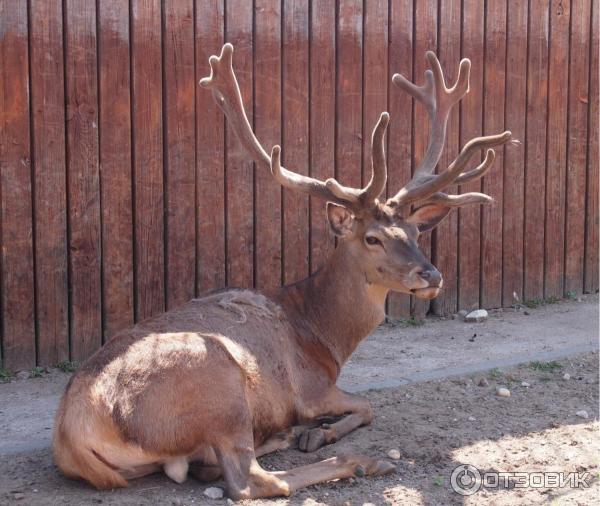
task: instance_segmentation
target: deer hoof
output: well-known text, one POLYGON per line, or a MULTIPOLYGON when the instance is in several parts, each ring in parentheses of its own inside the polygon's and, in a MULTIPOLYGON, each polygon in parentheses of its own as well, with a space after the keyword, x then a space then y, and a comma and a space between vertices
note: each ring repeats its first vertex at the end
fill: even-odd
POLYGON ((360 477, 364 477, 366 473, 365 469, 363 466, 359 465, 354 469, 354 472, 355 476, 360 477))
POLYGON ((317 427, 319 428, 307 429, 299 436, 298 446, 301 451, 310 452, 315 451, 325 445, 334 442, 332 431, 317 427))
POLYGON ((373 467, 369 470, 368 474, 374 476, 380 476, 390 474, 396 472, 396 466, 388 461, 379 460, 375 462, 373 467))

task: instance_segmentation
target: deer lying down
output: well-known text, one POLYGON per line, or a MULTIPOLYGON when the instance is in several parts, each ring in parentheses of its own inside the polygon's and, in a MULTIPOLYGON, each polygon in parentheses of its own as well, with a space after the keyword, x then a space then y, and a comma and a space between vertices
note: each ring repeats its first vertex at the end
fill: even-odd
POLYGON ((384 204, 378 200, 386 184, 384 138, 389 116, 383 112, 372 134, 372 178, 362 190, 343 186, 332 178, 323 182, 282 168, 278 145, 269 156, 254 135, 246 116, 232 64, 233 47, 226 43, 219 57, 210 57, 211 75, 199 83, 211 92, 247 152, 261 170, 269 168, 281 186, 327 200, 326 213, 330 228, 340 241, 328 262, 310 278, 267 294, 246 290, 227 290, 191 302, 116 335, 75 373, 62 398, 55 423, 54 448, 55 462, 67 476, 84 479, 101 490, 126 486, 127 480, 161 470, 178 483, 186 479, 189 462, 194 462, 196 477, 208 481, 224 476, 229 496, 236 499, 286 495, 311 484, 358 475, 380 475, 394 470, 390 463, 359 455, 337 457, 287 471, 268 472, 256 460, 259 456, 295 444, 307 452, 336 441, 357 428, 371 422, 373 415, 367 399, 341 391, 335 384, 341 369, 358 344, 383 320, 385 297, 390 289, 430 300, 442 289, 442 276, 417 248, 418 235, 435 227, 453 207, 492 200, 484 194, 446 195, 442 189, 483 176, 495 157, 492 149, 478 167, 465 171, 468 160, 482 148, 506 143, 511 132, 470 140, 447 170, 434 174, 443 146, 449 110, 468 92, 469 60, 462 60, 456 84, 448 89, 434 53, 426 53, 431 69, 426 72, 426 84, 418 87, 396 74, 392 81, 426 106, 431 122, 429 146, 411 181, 384 204), (342 417, 333 423, 319 425, 318 418, 328 415, 342 417))

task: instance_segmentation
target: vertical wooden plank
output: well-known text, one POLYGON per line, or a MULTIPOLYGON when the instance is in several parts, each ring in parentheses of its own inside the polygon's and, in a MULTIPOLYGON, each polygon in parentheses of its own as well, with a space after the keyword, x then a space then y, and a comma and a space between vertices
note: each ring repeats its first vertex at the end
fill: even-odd
POLYGON ((366 183, 371 178, 371 135, 382 111, 387 111, 387 95, 388 83, 392 77, 388 78, 388 0, 369 0, 364 3, 364 48, 363 71, 363 145, 362 180, 366 183))
MULTIPOLYGON (((390 87, 389 99, 390 124, 388 128, 388 173, 387 196, 391 197, 410 180, 412 163, 412 113, 413 105, 411 96, 387 82, 390 87)), ((389 79, 397 72, 412 80, 413 56, 413 0, 403 0, 396 2, 392 2, 390 8, 389 59, 389 79)), ((410 316, 410 296, 398 293, 391 293, 388 298, 388 315, 393 318, 410 316)))
POLYGON ((35 0, 30 3, 31 93, 35 202, 35 235, 36 317, 38 333, 38 364, 46 366, 69 359, 68 307, 67 238, 65 134, 62 1, 58 0, 45 1, 35 0))
POLYGON ((30 159, 29 107, 28 34, 27 1, 0 0, 0 161, 2 258, 3 366, 12 370, 26 369, 34 365, 36 360, 35 346, 32 223, 32 201, 30 159))
MULTIPOLYGON (((415 3, 415 30, 414 53, 414 81, 420 85, 424 82, 424 72, 429 68, 425 56, 427 50, 437 51, 438 0, 427 0, 415 3)), ((414 113, 414 149, 413 154, 414 160, 413 169, 418 166, 425 153, 429 136, 430 121, 427 112, 420 102, 415 102, 414 113)), ((429 310, 430 302, 413 297, 411 313, 421 320, 429 310)), ((419 239, 419 247, 426 257, 431 258, 431 233, 425 233, 419 239)))
POLYGON ((573 0, 571 11, 571 27, 570 50, 568 133, 567 172, 565 247, 565 292, 579 293, 583 292, 584 249, 585 237, 585 210, 587 137, 589 66, 590 20, 591 0, 573 0))
POLYGON ((161 0, 131 0, 131 49, 132 113, 134 178, 135 290, 136 296, 135 315, 137 321, 143 320, 163 311, 165 306, 164 285, 164 240, 163 161, 162 100, 161 0))
MULTIPOLYGON (((198 88, 196 92, 197 170, 197 205, 198 209, 197 260, 197 292, 201 293, 220 288, 225 287, 225 234, 224 119, 223 114, 214 101, 210 92, 198 88)), ((208 60, 211 55, 218 55, 223 44, 224 28, 224 0, 213 0, 209 2, 196 2, 196 82, 209 75, 210 70, 208 60)))
MULTIPOLYGON (((336 84, 335 61, 336 45, 335 41, 336 25, 336 4, 327 0, 313 0, 311 12, 310 57, 310 169, 311 176, 321 180, 334 176, 335 158, 335 124, 336 84)), ((325 204, 322 199, 310 198, 310 267, 312 272, 322 267, 334 248, 334 241, 325 218, 325 204)))
MULTIPOLYGON (((494 204, 482 206, 481 258, 481 306, 487 308, 496 308, 502 306, 502 227, 503 205, 503 147, 496 148, 496 159, 494 165, 482 181, 483 192, 494 198, 494 204)), ((490 135, 500 133, 505 130, 504 119, 506 36, 506 16, 507 2, 503 0, 492 0, 487 3, 485 47, 484 116, 484 135, 490 135)))
POLYGON ((119 0, 105 0, 98 3, 99 37, 100 106, 99 110, 102 215, 102 281, 104 313, 104 340, 108 339, 118 331, 131 325, 134 319, 133 284, 133 233, 132 200, 130 72, 129 31, 129 5, 119 0))
POLYGON ((101 345, 102 327, 101 273, 101 234, 98 144, 98 122, 96 8, 95 1, 91 0, 76 1, 66 0, 64 4, 66 11, 64 17, 66 22, 66 79, 68 187, 69 203, 70 298, 71 310, 71 359, 79 361, 87 358, 101 345))
MULTIPOLYGON (((444 288, 439 296, 431 301, 431 306, 434 313, 440 315, 457 312, 457 295, 458 279, 457 275, 458 261, 458 211, 454 210, 441 223, 434 232, 434 246, 432 254, 432 259, 434 264, 442 274, 444 282, 444 288)), ((438 57, 449 82, 454 82, 457 77, 460 59, 460 39, 459 35, 461 28, 461 0, 443 0, 440 2, 439 25, 438 57)), ((448 121, 446 137, 446 145, 438 166, 438 171, 446 170, 458 154, 460 129, 459 118, 460 108, 456 105, 451 112, 448 121)), ((449 188, 448 193, 455 193, 455 189, 449 188)))
MULTIPOLYGON (((309 126, 308 79, 309 69, 307 56, 309 48, 308 43, 308 27, 309 21, 308 4, 301 0, 284 2, 283 15, 283 31, 282 35, 283 45, 282 63, 283 101, 283 153, 286 166, 292 170, 304 174, 308 172, 309 156, 308 146, 309 140, 308 130, 309 126)), ((308 231, 308 197, 302 194, 284 189, 283 194, 283 211, 284 271, 283 279, 285 284, 304 279, 309 272, 308 257, 309 236, 308 231)))
POLYGON ((168 309, 193 298, 195 291, 195 108, 194 25, 193 4, 192 0, 170 0, 163 3, 164 27, 164 74, 163 91, 164 95, 165 157, 166 257, 166 303, 168 309))
POLYGON ((336 81, 336 177, 341 184, 356 187, 361 187, 362 141, 362 90, 363 14, 362 3, 349 0, 340 0, 338 6, 336 81))
MULTIPOLYGON (((253 163, 248 155, 243 149, 232 130, 226 126, 226 186, 227 272, 226 281, 227 285, 248 287, 253 285, 253 262, 254 248, 253 225, 253 194, 254 174, 253 163)), ((243 98, 246 111, 251 125, 253 120, 253 25, 252 3, 242 0, 228 0, 226 4, 226 40, 234 45, 234 66, 243 98)))
MULTIPOLYGON (((523 297, 523 245, 524 165, 525 150, 523 145, 519 148, 507 146, 504 153, 503 208, 503 293, 502 306, 511 306, 515 301, 515 295, 521 301, 523 297)), ((527 2, 511 3, 507 11, 506 101, 505 125, 512 131, 513 138, 524 144, 525 139, 526 79, 527 74, 528 10, 527 2)))
POLYGON ((591 56, 590 69, 589 106, 587 181, 586 237, 585 262, 585 269, 584 292, 594 292, 598 290, 599 278, 598 270, 599 266, 599 240, 598 233, 599 225, 598 210, 599 204, 598 198, 599 188, 599 131, 598 127, 599 119, 599 50, 600 46, 599 33, 599 12, 600 8, 598 0, 594 0, 592 6, 592 28, 590 52, 591 56))
MULTIPOLYGON (((463 45, 462 49, 463 57, 469 58, 472 63, 469 94, 461 101, 461 143, 462 147, 471 139, 481 135, 482 121, 484 58, 484 2, 477 0, 464 0, 463 7, 463 45)), ((459 210, 459 309, 472 309, 480 306, 480 206, 467 206, 459 210)), ((481 181, 478 180, 459 187, 459 192, 481 191, 481 181)), ((480 156, 474 156, 471 164, 476 164, 480 156)))
MULTIPOLYGON (((281 143, 281 4, 279 0, 255 0, 255 32, 254 49, 255 53, 254 74, 255 86, 254 130, 266 150, 270 151, 273 145, 281 143)), ((280 286, 282 273, 281 254, 281 188, 266 166, 258 166, 256 170, 255 204, 256 276, 255 283, 258 288, 269 289, 280 286)))
POLYGON ((567 124, 568 78, 569 50, 569 36, 570 4, 561 0, 553 0, 550 9, 550 41, 549 58, 547 144, 546 177, 545 251, 544 297, 563 297, 564 259, 565 195, 567 124))
POLYGON ((524 259, 524 300, 543 298, 544 258, 544 211, 546 147, 547 99, 548 87, 548 49, 549 35, 548 2, 541 0, 532 0, 530 4, 529 21, 529 30, 527 101, 527 117, 525 181, 524 259))

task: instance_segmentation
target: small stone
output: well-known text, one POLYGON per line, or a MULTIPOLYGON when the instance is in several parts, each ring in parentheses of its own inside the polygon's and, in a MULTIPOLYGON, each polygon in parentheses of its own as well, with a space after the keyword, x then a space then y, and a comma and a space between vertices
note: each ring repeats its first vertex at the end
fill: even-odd
POLYGON ((529 316, 530 314, 530 312, 528 311, 524 311, 523 314, 529 316))
POLYGON ((464 310, 460 310, 457 314, 460 319, 464 320, 468 313, 468 311, 464 310))
POLYGON ((224 490, 218 487, 209 487, 204 490, 204 495, 211 499, 220 499, 224 497, 224 490))
POLYGON ((577 416, 582 418, 587 419, 589 416, 587 412, 588 411, 582 410, 578 411, 576 413, 577 416))
POLYGON ((477 382, 477 385, 481 387, 484 387, 489 386, 489 382, 488 381, 485 377, 481 377, 477 382))
POLYGON ((563 376, 563 380, 570 380, 571 377, 570 374, 566 373, 563 376))
POLYGON ((30 378, 29 377, 29 372, 25 371, 21 371, 15 374, 17 375, 15 376, 18 380, 22 380, 30 378))
POLYGON ((496 391, 497 396, 502 397, 506 397, 504 398, 510 397, 511 393, 509 392, 511 391, 504 387, 498 387, 496 391))
POLYGON ((21 500, 25 498, 25 494, 21 493, 14 493, 13 495, 13 499, 17 500, 21 500))
POLYGON ((233 505, 234 504, 236 503, 231 499, 229 498, 228 497, 227 501, 226 501, 229 506, 233 505))
POLYGON ((387 454, 388 457, 393 460, 398 460, 401 458, 401 454, 399 450, 397 449, 390 449, 387 454))
POLYGON ((480 309, 472 311, 466 315, 465 320, 467 322, 475 322, 479 323, 485 321, 488 317, 488 312, 484 309, 480 309))
POLYGON ((531 386, 530 383, 526 382, 527 381, 522 381, 521 384, 522 387, 526 387, 527 388, 531 386))
POLYGON ((470 422, 476 421, 476 418, 472 416, 469 416, 468 419, 468 421, 472 421, 470 422))

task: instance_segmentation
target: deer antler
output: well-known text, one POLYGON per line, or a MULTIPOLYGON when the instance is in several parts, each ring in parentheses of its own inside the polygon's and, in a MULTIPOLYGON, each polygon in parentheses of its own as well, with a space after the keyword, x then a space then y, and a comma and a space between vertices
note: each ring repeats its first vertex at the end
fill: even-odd
POLYGON ((243 146, 257 165, 270 167, 272 174, 282 186, 344 205, 356 213, 375 205, 386 184, 387 174, 384 146, 385 133, 389 122, 389 116, 387 112, 382 113, 372 135, 372 175, 370 181, 364 188, 358 189, 344 186, 332 178, 322 181, 286 169, 279 164, 280 146, 274 146, 271 157, 262 146, 256 137, 246 115, 240 91, 232 65, 233 46, 227 42, 222 48, 220 56, 211 56, 209 60, 211 71, 210 76, 200 80, 200 85, 211 90, 215 101, 222 110, 243 146))
POLYGON ((494 149, 488 149, 484 161, 476 168, 466 172, 462 172, 473 155, 482 148, 500 145, 508 141, 512 135, 509 131, 496 135, 480 137, 471 140, 463 148, 458 156, 443 173, 435 174, 435 168, 441 156, 445 141, 447 121, 452 107, 460 101, 469 90, 470 60, 464 59, 460 62, 457 80, 451 88, 447 88, 440 62, 432 51, 428 51, 426 55, 430 68, 425 73, 425 85, 417 86, 398 73, 394 75, 392 81, 424 105, 428 113, 430 121, 430 128, 428 146, 422 161, 415 171, 412 180, 392 198, 388 199, 387 206, 398 208, 417 201, 432 203, 440 203, 452 207, 475 203, 485 203, 493 200, 488 195, 474 192, 461 195, 448 195, 440 191, 453 184, 462 184, 481 177, 489 170, 495 158, 494 149))

